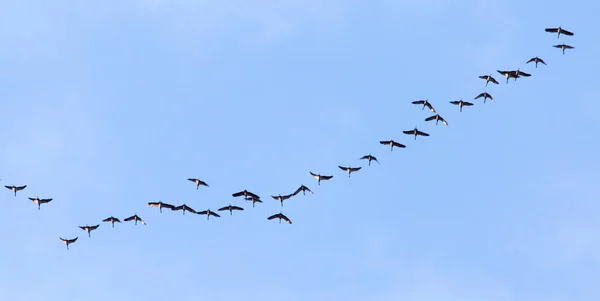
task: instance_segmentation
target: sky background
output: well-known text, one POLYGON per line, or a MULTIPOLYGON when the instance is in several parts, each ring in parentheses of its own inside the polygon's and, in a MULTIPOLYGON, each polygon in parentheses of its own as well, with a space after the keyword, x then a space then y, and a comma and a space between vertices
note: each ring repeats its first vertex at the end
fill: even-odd
POLYGON ((0 1, 0 97, 3 109, 0 121, 0 177, 2 185, 29 185, 15 197, 6 189, 1 195, 0 300, 18 300, 265 300, 555 301, 600 299, 600 227, 597 182, 600 176, 599 88, 595 80, 600 42, 593 30, 599 28, 597 2, 523 1, 366 1, 304 0, 206 1, 172 0, 36 1, 0 1), (159 200, 176 205, 185 203, 197 210, 216 209, 231 203, 247 210, 213 219, 179 212, 160 212, 146 203, 159 200), (427 97, 450 126, 423 121, 432 114, 409 102, 427 97), (282 206, 268 195, 290 194, 303 183, 316 194, 293 197, 282 206), (108 215, 123 218, 138 213, 149 225, 100 223, 108 215), (519 68, 533 75, 507 83, 495 70, 519 68), (230 195, 245 188, 260 195, 265 203, 256 206, 230 195), (572 38, 545 33, 544 28, 562 26, 576 33, 572 38), (290 226, 265 219, 281 210, 294 221, 290 226), (408 146, 391 152, 377 141, 394 139, 408 146), (401 132, 415 127, 432 135, 415 140, 401 132), (476 103, 460 112, 447 102, 462 99, 476 103), (308 172, 335 175, 318 187, 308 172), (351 179, 337 165, 364 166, 351 179), (28 197, 54 198, 39 211, 28 197), (497 101, 485 103, 472 99, 486 89, 497 101), (476 76, 491 73, 501 84, 488 86, 476 76), (564 42, 576 47, 565 55, 550 46, 564 42), (382 163, 369 166, 357 158, 370 153, 382 163), (211 185, 197 190, 187 177, 198 177, 211 185), (90 237, 76 226, 102 224, 90 237), (67 251, 57 237, 80 238, 67 251), (524 63, 534 55, 543 58, 548 66, 524 63))

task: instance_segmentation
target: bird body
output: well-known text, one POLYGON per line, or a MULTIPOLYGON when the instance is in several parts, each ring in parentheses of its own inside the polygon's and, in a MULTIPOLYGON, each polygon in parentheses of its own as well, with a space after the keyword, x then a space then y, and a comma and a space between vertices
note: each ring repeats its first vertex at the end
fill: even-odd
POLYGON ((451 101, 450 103, 454 105, 458 105, 460 109, 460 112, 462 112, 462 107, 465 106, 473 106, 473 103, 467 102, 466 102, 461 99, 462 100, 456 101, 451 101))
POLYGON ((431 116, 425 119, 425 121, 429 121, 436 120, 436 124, 437 126, 439 121, 440 121, 447 126, 448 126, 448 122, 438 114, 431 116))
POLYGON ((323 180, 329 180, 334 177, 333 176, 329 176, 318 174, 317 174, 310 172, 310 173, 314 178, 318 180, 318 186, 320 186, 320 182, 323 180))
POLYGON ((429 134, 418 130, 416 126, 413 130, 411 130, 403 131, 404 134, 410 135, 414 135, 414 140, 418 139, 417 138, 417 136, 430 136, 429 134))

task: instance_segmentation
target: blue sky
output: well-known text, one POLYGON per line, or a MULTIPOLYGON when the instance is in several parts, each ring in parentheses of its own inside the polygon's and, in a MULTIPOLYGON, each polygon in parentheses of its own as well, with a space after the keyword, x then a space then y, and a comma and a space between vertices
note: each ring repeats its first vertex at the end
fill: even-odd
POLYGON ((600 63, 593 57, 600 45, 592 30, 598 27, 596 2, 522 1, 369 1, 165 1, 56 1, 0 1, 0 96, 2 100, 0 171, 1 185, 29 185, 15 197, 7 189, 3 194, 0 263, 0 300, 126 300, 133 297, 149 300, 489 300, 494 301, 557 300, 590 300, 599 299, 600 226, 595 186, 600 174, 597 88, 593 80, 600 63), (200 210, 235 204, 247 210, 213 219, 177 212, 160 213, 146 203, 159 200, 200 210), (451 126, 423 122, 430 114, 409 102, 427 97, 451 126), (315 191, 315 195, 294 197, 281 206, 268 196, 291 193, 303 183, 315 191), (100 220, 112 215, 123 218, 138 213, 149 225, 117 224, 114 229, 100 220), (533 76, 505 84, 495 70, 520 68, 533 76), (230 194, 245 189, 258 193, 265 202, 254 207, 230 194), (542 29, 561 25, 576 35, 559 39, 542 29), (415 140, 401 133, 416 126, 432 135, 415 140), (293 220, 293 226, 265 219, 281 210, 293 220), (394 139, 408 146, 391 152, 377 141, 394 139), (487 88, 477 76, 491 73, 502 83, 487 88), (318 187, 308 171, 335 176, 318 187), (27 197, 55 198, 39 211, 27 197), (476 103, 461 112, 447 102, 460 99, 476 103), (497 101, 485 104, 472 98, 487 90, 497 101), (211 186, 197 191, 187 177, 199 177, 211 186), (78 225, 101 223, 90 239, 78 225), (68 252, 57 237, 80 237, 68 252), (349 178, 337 165, 364 166, 349 178), (577 47, 563 55, 551 45, 563 42, 577 47), (357 158, 370 153, 382 163, 368 166, 357 158), (545 59, 547 66, 524 65, 534 55, 545 59))

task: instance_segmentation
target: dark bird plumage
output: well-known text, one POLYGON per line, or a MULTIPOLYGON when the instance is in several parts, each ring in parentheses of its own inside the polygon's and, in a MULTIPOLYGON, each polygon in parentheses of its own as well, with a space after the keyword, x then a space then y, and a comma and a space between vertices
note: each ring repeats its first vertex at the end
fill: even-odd
POLYGON ((361 167, 349 167, 351 166, 346 167, 342 166, 338 166, 340 169, 348 173, 349 178, 352 172, 360 171, 361 167))
POLYGON ((228 206, 224 207, 218 209, 218 211, 229 211, 230 213, 230 215, 232 215, 232 211, 236 210, 241 211, 245 210, 241 207, 236 206, 232 206, 230 203, 228 206))
POLYGON ((243 198, 247 201, 251 201, 252 203, 253 208, 255 207, 255 203, 262 203, 262 199, 261 201, 259 197, 251 196, 247 196, 249 197, 245 197, 243 198))
POLYGON ((334 177, 333 176, 329 176, 318 174, 317 174, 310 172, 310 173, 314 178, 318 180, 318 186, 320 186, 320 182, 323 180, 329 180, 334 177))
POLYGON ((393 140, 388 140, 386 141, 380 141, 380 144, 385 145, 389 145, 390 147, 390 149, 392 152, 394 147, 401 148, 406 148, 406 145, 404 145, 393 140))
POLYGON ((564 44, 556 45, 552 46, 556 48, 562 49, 563 56, 565 54, 565 50, 568 49, 574 49, 574 47, 563 43, 564 44))
POLYGON ((486 103, 486 101, 488 98, 493 102, 494 102, 494 98, 488 93, 486 92, 482 92, 484 93, 481 93, 474 98, 474 99, 478 99, 483 97, 484 99, 484 103, 486 103))
POLYGON ((190 207, 185 204, 178 206, 176 206, 171 210, 176 211, 182 210, 183 212, 183 214, 184 216, 186 211, 193 213, 196 213, 196 211, 190 207))
POLYGON ((84 226, 79 226, 81 229, 88 232, 88 237, 91 237, 91 231, 96 230, 99 226, 100 225, 90 226, 86 225, 84 226))
POLYGON ((553 33, 557 33, 557 38, 559 38, 561 34, 568 36, 572 36, 575 34, 571 32, 564 29, 560 27, 556 28, 545 28, 545 31, 548 32, 553 33))
POLYGON ((16 194, 17 192, 22 190, 26 188, 27 186, 28 185, 18 186, 13 185, 11 186, 7 186, 5 185, 6 188, 14 192, 14 196, 16 197, 16 194))
POLYGON ((473 106, 473 103, 467 102, 466 102, 461 99, 462 100, 456 101, 451 101, 450 103, 454 105, 458 105, 460 109, 459 110, 461 113, 462 111, 462 107, 465 106, 473 106))
POLYGON ((280 201, 282 208, 283 206, 283 201, 284 201, 292 197, 293 195, 294 194, 289 194, 287 195, 283 195, 285 196, 280 195, 276 196, 270 196, 274 199, 280 201))
POLYGON ((301 185, 293 194, 293 195, 297 195, 298 193, 303 192, 303 194, 304 196, 307 190, 310 194, 313 194, 312 190, 310 190, 307 186, 303 185, 301 185))
POLYGON ((541 64, 547 65, 542 59, 538 57, 535 57, 530 59, 525 63, 527 64, 533 62, 535 63, 535 68, 537 68, 538 63, 543 63, 541 64))
POLYGON ((242 196, 247 197, 253 197, 258 199, 261 198, 257 195, 249 191, 245 190, 238 192, 232 194, 233 197, 238 197, 242 196))
POLYGON ((122 222, 117 218, 112 216, 107 218, 101 221, 104 222, 111 222, 112 226, 112 228, 114 228, 114 224, 115 222, 120 223, 122 222))
POLYGON ((46 199, 41 199, 38 197, 34 198, 29 197, 27 198, 37 204, 38 208, 39 211, 40 209, 41 204, 43 204, 51 202, 54 199, 50 198, 46 199))
POLYGON ((197 191, 201 185, 204 186, 209 187, 209 185, 205 182, 199 179, 195 178, 188 178, 188 181, 194 182, 197 186, 197 191))
POLYGON ((214 212, 209 209, 208 210, 204 210, 204 211, 197 212, 197 214, 202 215, 207 215, 207 220, 209 219, 211 215, 216 217, 220 217, 220 215, 214 212))
POLYGON ((368 160, 368 166, 370 166, 372 160, 373 161, 374 161, 378 163, 379 164, 380 164, 376 157, 375 157, 370 154, 364 156, 358 159, 363 160, 368 160))
POLYGON ((499 84, 496 79, 495 79, 490 75, 483 75, 478 77, 481 79, 487 80, 486 81, 486 85, 485 85, 487 88, 488 83, 491 82, 495 84, 499 84))
POLYGON ((435 120, 437 125, 440 120, 443 124, 444 124, 448 126, 448 122, 438 114, 431 116, 425 119, 425 121, 430 121, 435 120))
POLYGON ((137 224, 138 221, 144 225, 146 225, 146 222, 139 217, 136 213, 135 215, 129 217, 124 219, 125 222, 134 220, 134 225, 138 225, 137 224))
POLYGON ((516 71, 506 71, 498 70, 496 71, 506 77, 506 83, 508 83, 509 78, 515 78, 515 79, 519 77, 516 73, 516 71))
POLYGON ((157 207, 159 208, 159 212, 162 213, 162 208, 165 208, 173 210, 175 207, 175 206, 170 204, 164 203, 161 201, 157 202, 148 202, 148 205, 151 207, 157 207))
POLYGON ((59 238, 62 242, 66 244, 66 248, 69 249, 69 244, 71 244, 77 241, 78 237, 76 237, 72 239, 66 239, 59 237, 59 238))
POLYGON ((282 219, 286 221, 288 224, 292 224, 292 221, 286 216, 280 212, 280 213, 269 216, 267 219, 270 220, 278 218, 279 220, 279 222, 280 224, 282 219))
POLYGON ((417 136, 430 136, 429 134, 418 130, 416 126, 413 130, 409 130, 403 131, 404 134, 409 135, 414 135, 414 140, 418 139, 417 138, 417 136))
POLYGON ((515 80, 516 82, 517 78, 522 77, 530 77, 531 75, 531 74, 524 72, 519 69, 517 69, 514 74, 515 74, 515 80))
POLYGON ((428 107, 430 111, 432 111, 434 113, 436 112, 434 108, 433 107, 430 102, 429 103, 427 99, 425 100, 421 100, 413 101, 412 104, 421 105, 423 105, 422 111, 426 107, 428 107))

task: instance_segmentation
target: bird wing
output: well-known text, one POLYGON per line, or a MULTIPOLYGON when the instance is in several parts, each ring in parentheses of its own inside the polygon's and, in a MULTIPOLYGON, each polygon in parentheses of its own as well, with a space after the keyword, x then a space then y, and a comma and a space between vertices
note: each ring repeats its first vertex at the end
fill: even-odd
POLYGON ((100 225, 96 225, 94 226, 90 226, 89 229, 92 230, 96 230, 99 226, 100 225))
POLYGON ((231 206, 231 209, 234 210, 238 210, 243 211, 244 209, 244 208, 236 206, 231 206))
POLYGON ((12 186, 7 186, 5 185, 6 188, 12 190, 12 186))
POLYGON ((492 95, 490 95, 490 94, 486 92, 485 94, 486 94, 488 99, 489 97, 492 101, 493 99, 492 95))
POLYGON ((497 80, 492 77, 490 77, 490 81, 494 83, 495 84, 499 84, 497 80))
POLYGON ((561 34, 563 34, 568 36, 572 36, 575 34, 571 32, 563 29, 561 29, 561 34))
POLYGON ((558 32, 558 28, 545 28, 545 31, 548 32, 558 32))
POLYGON ((240 192, 233 193, 232 196, 234 197, 238 197, 244 195, 244 191, 240 191, 240 192))
POLYGON ((219 208, 218 211, 224 211, 228 210, 233 209, 232 206, 227 206, 225 207, 219 208))
POLYGON ((187 180, 193 182, 195 182, 199 179, 192 178, 188 178, 187 180))
POLYGON ((77 226, 83 230, 84 230, 88 231, 86 229, 88 228, 85 226, 77 226))
POLYGON ((39 200, 37 197, 35 198, 28 197, 29 200, 34 201, 34 202, 39 200))
POLYGON ((431 105, 428 101, 425 105, 433 112, 435 113, 435 110, 432 105, 431 105))
POLYGON ((519 74, 520 76, 529 77, 532 75, 522 71, 519 71, 519 74))
POLYGON ((281 217, 280 216, 280 214, 275 214, 273 215, 268 217, 267 219, 270 220, 277 218, 281 217))
POLYGON ((108 218, 107 218, 101 221, 105 222, 109 222, 114 218, 110 217, 108 218))
POLYGON ((426 102, 423 100, 419 100, 417 101, 413 101, 412 104, 423 104, 426 102))
POLYGON ((394 142, 393 145, 397 147, 404 148, 406 148, 406 146, 400 143, 396 142, 394 142))
POLYGON ((170 209, 173 209, 175 206, 171 204, 163 203, 162 202, 162 207, 170 209))
POLYGON ((20 186, 16 187, 16 189, 17 191, 25 189, 27 186, 28 185, 22 185, 24 186, 20 186))
POLYGON ((135 214, 134 216, 130 216, 130 217, 124 219, 124 221, 131 221, 135 219, 136 218, 135 214))
POLYGON ((75 243, 73 242, 77 241, 78 237, 76 237, 74 238, 66 241, 69 243, 75 243))
POLYGON ((341 170, 347 171, 349 168, 348 167, 338 166, 341 170))
POLYGON ((190 207, 186 205, 185 207, 187 211, 191 212, 192 213, 196 213, 196 211, 190 207))
POLYGON ((538 57, 538 61, 543 64, 546 65, 547 65, 543 59, 539 58, 538 57))
POLYGON ((356 168, 351 168, 350 171, 353 172, 358 171, 363 167, 354 167, 356 168))
POLYGON ((361 160, 364 159, 368 159, 371 157, 368 155, 366 155, 360 158, 361 160))
POLYGON ((148 205, 152 207, 156 207, 159 206, 159 203, 157 202, 148 202, 148 205))
POLYGON ((183 208, 183 205, 179 205, 181 206, 175 206, 172 208, 171 209, 175 211, 182 210, 183 210, 184 206, 183 208))
POLYGON ((437 115, 432 115, 434 116, 431 116, 425 119, 425 121, 428 121, 435 120, 435 119, 437 115))
POLYGON ((212 211, 210 211, 210 215, 217 217, 220 217, 220 215, 212 211))
POLYGON ((485 93, 481 93, 474 98, 474 99, 478 99, 479 98, 484 97, 485 93))
POLYGON ((535 62, 537 58, 533 58, 529 59, 526 63, 528 63, 535 62))
POLYGON ((208 210, 204 210, 204 211, 197 212, 197 214, 201 215, 205 215, 208 214, 208 210))
POLYGON ((292 223, 290 219, 286 216, 284 214, 280 214, 281 218, 285 220, 286 222, 290 224, 292 223))
POLYGON ((440 117, 440 121, 446 125, 448 126, 448 122, 444 119, 440 117))
POLYGON ((198 179, 198 184, 201 185, 208 187, 210 186, 205 182, 200 180, 199 181, 198 179))
POLYGON ((414 132, 413 130, 409 130, 407 131, 403 131, 404 135, 405 134, 411 135, 415 133, 414 132))
POLYGON ((429 134, 421 131, 416 130, 418 131, 415 132, 419 135, 424 136, 429 136, 429 134))
POLYGON ((321 176, 321 180, 328 180, 332 178, 334 176, 321 176))
POLYGON ((449 103, 453 104, 454 105, 459 105, 460 103, 460 101, 450 101, 449 103))
POLYGON ((474 103, 466 102, 463 101, 463 106, 472 106, 473 104, 474 103))
POLYGON ((294 195, 293 194, 290 194, 282 196, 283 199, 285 200, 290 198, 294 195))

